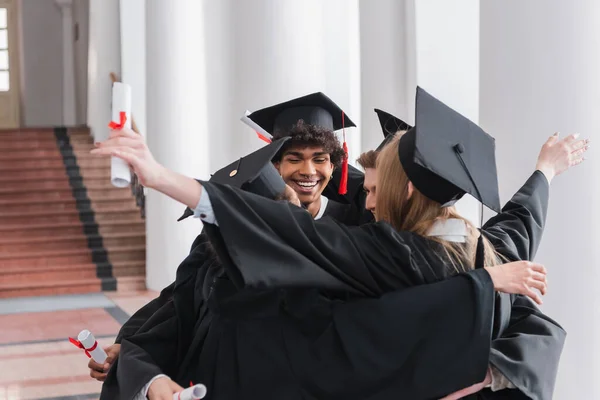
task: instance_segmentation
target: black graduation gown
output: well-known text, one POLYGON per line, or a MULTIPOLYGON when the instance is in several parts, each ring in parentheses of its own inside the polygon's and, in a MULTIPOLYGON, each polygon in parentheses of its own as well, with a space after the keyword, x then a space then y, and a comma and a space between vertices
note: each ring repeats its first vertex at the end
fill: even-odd
POLYGON ((341 168, 335 169, 331 179, 322 194, 329 199, 349 207, 347 220, 351 222, 345 225, 360 225, 374 221, 373 214, 365 208, 366 196, 364 189, 364 173, 349 164, 347 187, 347 193, 343 195, 339 194, 339 184, 341 180, 341 168))
MULTIPOLYGON (((332 291, 341 290, 351 294, 373 297, 395 290, 439 280, 451 274, 435 251, 433 242, 409 232, 396 232, 385 222, 354 228, 346 227, 327 219, 315 221, 303 212, 284 204, 277 204, 225 186, 204 182, 204 188, 209 193, 216 217, 220 224, 219 232, 231 261, 226 267, 235 269, 245 287, 254 288, 317 287, 332 291), (267 249, 270 257, 263 257, 267 249)), ((494 344, 490 360, 518 389, 492 393, 488 390, 479 394, 488 398, 520 398, 551 399, 559 360, 566 334, 559 325, 545 316, 525 297, 503 295, 497 304, 494 316, 494 339, 503 338, 494 344)), ((482 229, 485 236, 490 239, 499 253, 511 260, 527 260, 534 256, 540 241, 545 221, 549 192, 548 182, 541 172, 536 171, 519 191, 503 209, 502 213, 491 219, 482 229)))
MULTIPOLYGON (((209 389, 208 399, 383 399, 396 398, 419 399, 438 398, 443 394, 482 379, 487 366, 492 322, 493 285, 486 271, 480 270, 441 282, 386 294, 380 298, 348 302, 332 301, 313 290, 238 290, 229 279, 220 274, 209 291, 195 289, 208 301, 191 303, 182 293, 189 293, 191 277, 175 289, 173 299, 151 317, 136 335, 123 340, 121 354, 103 387, 101 399, 130 399, 154 376, 165 372, 184 387, 191 381, 204 383, 209 389), (198 311, 193 340, 184 331, 189 329, 191 307, 198 311), (473 368, 464 370, 457 367, 469 361, 473 368), (446 349, 448 341, 454 344, 451 350, 446 349)), ((197 276, 203 276, 206 271, 199 267, 197 276)))
MULTIPOLYGON (((115 342, 120 344, 122 340, 135 334, 149 319, 155 313, 169 301, 172 297, 176 282, 174 282, 162 290, 159 296, 148 303, 134 313, 120 329, 115 342)), ((179 266, 177 272, 178 279, 182 280, 184 276, 190 273, 202 262, 205 255, 206 247, 198 248, 198 246, 206 246, 208 242, 208 238, 205 234, 201 233, 194 241, 191 247, 190 253, 179 266)))

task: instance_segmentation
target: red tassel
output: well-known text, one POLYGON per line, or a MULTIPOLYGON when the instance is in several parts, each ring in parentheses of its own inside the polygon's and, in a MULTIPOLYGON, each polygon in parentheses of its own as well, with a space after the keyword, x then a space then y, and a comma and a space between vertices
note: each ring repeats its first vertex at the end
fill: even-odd
POLYGON ((347 192, 348 169, 348 150, 346 142, 343 143, 343 148, 345 153, 344 158, 342 165, 341 179, 340 182, 338 194, 345 195, 347 192))
POLYGON ((270 139, 258 132, 256 132, 256 133, 259 138, 260 139, 266 142, 267 143, 271 143, 271 139, 270 139))
POLYGON ((127 117, 125 112, 119 112, 120 122, 118 123, 111 121, 108 126, 109 126, 110 129, 117 130, 121 129, 124 127, 127 120, 127 117))
POLYGON ((342 170, 340 184, 338 193, 341 195, 345 195, 347 192, 348 170, 348 149, 346 141, 345 128, 344 124, 345 120, 345 115, 342 110, 342 120, 343 138, 344 140, 343 144, 344 156, 342 164, 342 170))

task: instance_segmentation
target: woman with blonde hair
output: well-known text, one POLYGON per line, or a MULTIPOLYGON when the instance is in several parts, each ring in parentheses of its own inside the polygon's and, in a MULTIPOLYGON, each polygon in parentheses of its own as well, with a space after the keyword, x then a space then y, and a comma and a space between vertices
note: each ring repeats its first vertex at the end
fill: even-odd
MULTIPOLYGON (((495 166, 493 139, 474 124, 419 89, 417 93, 417 127, 391 143, 380 156, 377 223, 354 228, 347 227, 328 219, 316 221, 304 211, 292 205, 274 202, 224 185, 197 181, 165 169, 156 162, 145 148, 132 146, 126 133, 114 135, 94 153, 120 157, 130 164, 145 186, 155 189, 190 207, 205 223, 218 226, 210 235, 221 261, 248 289, 321 287, 330 299, 346 300, 360 297, 385 297, 390 292, 438 281, 470 268, 479 267, 493 278, 502 270, 495 266, 502 257, 511 260, 531 260, 537 248, 544 225, 548 199, 548 181, 542 172, 536 171, 520 191, 485 228, 482 235, 448 208, 467 192, 491 208, 500 211, 495 166)), ((439 398, 465 386, 465 374, 470 385, 482 381, 488 372, 489 350, 480 349, 479 361, 461 368, 460 354, 452 353, 460 338, 452 337, 441 347, 425 347, 419 341, 407 343, 400 339, 402 333, 412 328, 394 319, 394 309, 381 309, 371 303, 362 303, 361 310, 372 310, 372 318, 341 339, 330 332, 336 325, 348 320, 357 309, 335 300, 326 304, 334 310, 332 319, 324 318, 311 343, 303 343, 305 351, 293 352, 286 346, 294 346, 298 334, 278 325, 280 331, 270 339, 282 345, 295 385, 291 390, 300 398, 439 398), (461 377, 459 387, 451 387, 452 377, 436 375, 439 371, 415 369, 416 361, 422 358, 440 360, 439 370, 461 377), (331 381, 331 371, 335 371, 337 380, 331 381)), ((515 275, 514 286, 507 292, 523 294, 539 301, 535 288, 545 293, 545 269, 530 262, 515 275)), ((514 316, 512 298, 497 299, 492 339, 516 317, 527 320, 526 307, 519 308, 520 315, 514 316)), ((318 296, 309 304, 291 296, 280 307, 296 306, 298 324, 307 309, 319 308, 322 297, 318 296)), ((560 352, 548 353, 550 374, 555 374, 560 352)), ((552 387, 541 394, 525 393, 532 398, 546 398, 552 387)), ((573 163, 578 163, 583 151, 573 151, 573 163)), ((564 340, 564 330, 552 331, 559 341, 564 340)), ((241 324, 237 335, 253 335, 241 324)), ((238 371, 232 370, 232 383, 239 384, 238 371)), ((485 330, 488 320, 473 328, 485 330)), ((228 307, 243 307, 243 303, 234 303, 228 307)), ((213 351, 226 354, 225 347, 213 351)))

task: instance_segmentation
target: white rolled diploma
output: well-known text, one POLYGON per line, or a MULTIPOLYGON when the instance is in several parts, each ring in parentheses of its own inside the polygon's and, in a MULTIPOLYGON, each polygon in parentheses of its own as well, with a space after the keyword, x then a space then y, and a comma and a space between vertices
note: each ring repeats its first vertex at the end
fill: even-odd
POLYGON ((207 388, 202 384, 197 384, 182 391, 177 393, 173 394, 173 400, 195 400, 202 399, 206 396, 207 388))
MULTIPOLYGON (((112 114, 111 118, 113 122, 120 123, 120 113, 125 111, 127 118, 124 127, 131 128, 131 87, 130 85, 114 81, 112 91, 112 114)), ((122 159, 115 157, 111 157, 111 182, 113 186, 121 188, 129 186, 131 182, 131 172, 127 163, 122 159)))
POLYGON ((244 114, 240 119, 241 121, 252 129, 257 133, 263 135, 265 138, 270 139, 272 138, 272 135, 256 123, 249 118, 247 116, 251 114, 250 111, 246 110, 244 114))
POLYGON ((103 349, 98 345, 96 340, 93 334, 88 330, 82 330, 78 335, 77 339, 84 347, 89 353, 96 362, 103 365, 107 357, 107 355, 103 349), (93 350, 88 350, 93 348, 93 350))

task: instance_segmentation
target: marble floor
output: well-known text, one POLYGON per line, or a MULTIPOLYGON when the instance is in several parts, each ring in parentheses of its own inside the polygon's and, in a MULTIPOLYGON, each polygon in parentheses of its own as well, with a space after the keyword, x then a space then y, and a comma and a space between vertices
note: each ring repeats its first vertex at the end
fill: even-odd
POLYGON ((86 295, 72 295, 7 299, 0 300, 0 400, 79 400, 98 399, 102 384, 89 377, 88 358, 67 340, 69 336, 76 337, 81 330, 88 329, 95 335, 100 345, 105 346, 112 344, 120 327, 132 313, 158 295, 158 293, 145 291, 129 293, 98 293, 86 295))

